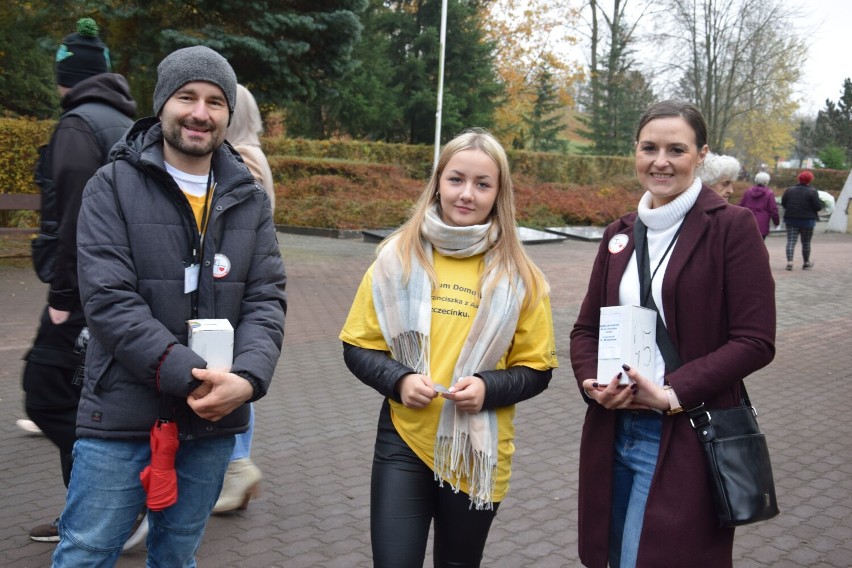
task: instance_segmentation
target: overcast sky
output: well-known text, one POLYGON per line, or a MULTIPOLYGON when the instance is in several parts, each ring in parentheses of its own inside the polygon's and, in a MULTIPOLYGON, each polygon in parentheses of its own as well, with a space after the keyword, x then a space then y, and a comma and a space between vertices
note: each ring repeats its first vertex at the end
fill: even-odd
POLYGON ((810 45, 808 60, 801 70, 801 78, 798 85, 802 100, 802 111, 814 114, 823 107, 827 98, 835 102, 839 99, 844 79, 852 77, 852 0, 799 0, 807 26, 803 26, 804 31, 814 31, 805 37, 810 45))

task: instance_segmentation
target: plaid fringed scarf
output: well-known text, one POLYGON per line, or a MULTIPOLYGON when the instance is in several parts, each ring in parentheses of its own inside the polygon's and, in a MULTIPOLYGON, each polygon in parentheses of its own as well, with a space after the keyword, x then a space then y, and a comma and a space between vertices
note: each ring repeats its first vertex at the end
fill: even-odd
MULTIPOLYGON (((380 251, 373 273, 373 297, 380 326, 392 357, 420 374, 430 375, 431 283, 423 267, 412 257, 410 277, 406 286, 402 285, 402 267, 395 243, 391 243, 380 251)), ((466 479, 469 484, 471 505, 478 510, 493 508, 492 498, 497 464, 497 419, 493 409, 474 414, 459 412, 451 401, 444 400, 435 441, 435 478, 442 484, 446 480, 457 493, 462 479, 466 479)), ((452 385, 461 377, 472 375, 478 371, 494 369, 510 345, 516 329, 525 288, 518 277, 514 283, 504 276, 492 286, 492 276, 483 285, 490 292, 479 307, 454 369, 452 385)), ((487 252, 499 236, 499 229, 491 223, 466 227, 451 227, 442 222, 435 208, 428 212, 422 231, 427 256, 431 257, 432 247, 445 256, 464 258, 487 252)))

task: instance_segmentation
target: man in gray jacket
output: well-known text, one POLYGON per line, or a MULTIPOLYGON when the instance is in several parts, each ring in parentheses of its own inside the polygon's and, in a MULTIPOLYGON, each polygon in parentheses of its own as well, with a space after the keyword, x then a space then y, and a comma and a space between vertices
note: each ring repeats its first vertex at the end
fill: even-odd
MULTIPOLYGON (((178 494, 158 505, 150 487, 148 552, 151 565, 190 566, 219 493, 236 434, 248 428, 249 403, 265 395, 281 351, 286 310, 285 275, 266 192, 258 186, 238 155, 224 139, 236 97, 236 77, 227 60, 213 50, 198 46, 177 50, 160 62, 153 100, 155 117, 139 120, 113 150, 112 159, 86 186, 78 225, 78 270, 82 304, 91 333, 77 424, 74 470, 65 507, 59 521, 60 543, 53 557, 54 566, 113 566, 147 496, 139 476, 152 461, 152 437, 177 425, 179 443, 174 461, 178 494), (229 370, 207 369, 207 362, 188 347, 188 320, 228 319, 234 330, 232 365, 229 370)), ((154 467, 162 468, 160 452, 154 452, 154 467)))

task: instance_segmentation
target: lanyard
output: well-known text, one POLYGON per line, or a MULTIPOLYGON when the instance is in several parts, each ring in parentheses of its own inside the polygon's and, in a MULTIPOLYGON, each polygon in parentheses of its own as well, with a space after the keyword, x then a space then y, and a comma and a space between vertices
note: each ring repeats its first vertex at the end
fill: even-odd
POLYGON ((647 228, 641 220, 637 217, 634 229, 634 239, 637 250, 637 262, 641 263, 638 270, 640 282, 641 294, 641 306, 646 306, 648 302, 651 291, 651 286, 653 279, 671 250, 683 227, 684 221, 682 221, 669 243, 653 272, 650 272, 650 261, 647 240, 647 228))
POLYGON ((213 178, 212 166, 208 175, 207 188, 205 195, 205 200, 202 212, 201 223, 198 233, 199 237, 201 258, 203 258, 203 251, 204 239, 207 227, 209 221, 208 214, 209 205, 216 187, 216 183, 213 178))
POLYGON ((672 248, 683 226, 684 220, 678 228, 653 273, 650 273, 650 261, 646 237, 647 228, 637 216, 634 228, 634 241, 637 253, 637 263, 641 262, 642 266, 638 268, 640 287, 642 291, 642 297, 641 306, 650 308, 657 312, 656 333, 656 343, 664 359, 666 371, 671 372, 681 366, 682 362, 665 325, 651 293, 651 283, 662 263, 672 248))

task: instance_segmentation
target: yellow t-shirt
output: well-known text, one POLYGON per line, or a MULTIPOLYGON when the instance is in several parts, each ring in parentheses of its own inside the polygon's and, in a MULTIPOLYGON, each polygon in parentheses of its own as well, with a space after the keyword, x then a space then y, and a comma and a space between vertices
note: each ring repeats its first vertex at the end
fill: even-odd
MULTIPOLYGON (((460 259, 444 256, 436 252, 432 256, 440 287, 432 293, 432 315, 430 332, 431 378, 434 383, 449 387, 452 381, 452 375, 464 341, 468 334, 479 305, 479 279, 483 266, 483 255, 460 259)), ((558 367, 556 355, 552 317, 549 298, 544 298, 536 307, 521 315, 511 346, 498 364, 497 369, 523 365, 538 370, 545 370, 558 367)), ((445 400, 439 396, 423 409, 411 409, 390 399, 392 421, 400 435, 420 459, 434 470, 434 445, 441 409, 445 400)), ((373 265, 363 278, 340 336, 341 340, 361 348, 389 351, 380 329, 373 301, 372 285, 373 265)), ((511 472, 511 460, 514 453, 514 406, 496 408, 498 428, 498 465, 493 500, 499 503, 507 494, 511 472)), ((468 493, 468 486, 466 480, 462 480, 461 490, 468 493)))
MULTIPOLYGON (((207 197, 204 195, 199 196, 193 195, 185 191, 184 193, 193 211, 195 218, 198 230, 202 230, 202 217, 205 205, 205 201, 207 201, 207 197)), ((208 212, 209 210, 209 203, 208 205, 208 212)))

